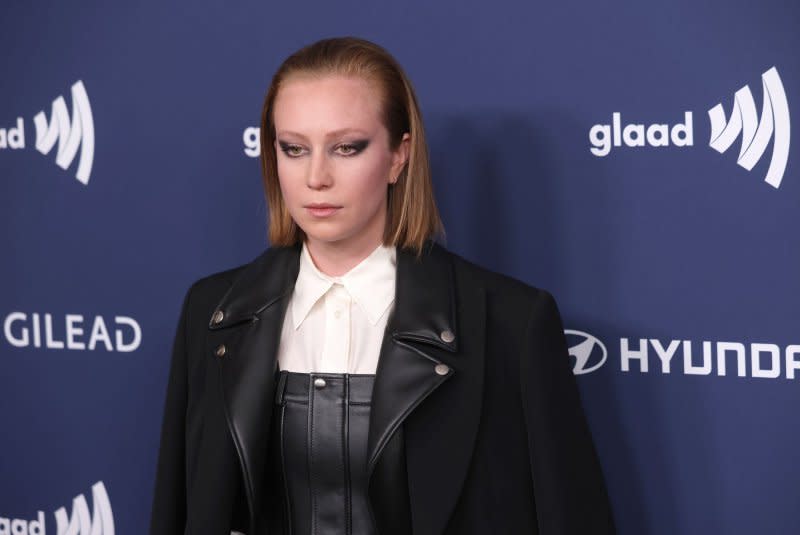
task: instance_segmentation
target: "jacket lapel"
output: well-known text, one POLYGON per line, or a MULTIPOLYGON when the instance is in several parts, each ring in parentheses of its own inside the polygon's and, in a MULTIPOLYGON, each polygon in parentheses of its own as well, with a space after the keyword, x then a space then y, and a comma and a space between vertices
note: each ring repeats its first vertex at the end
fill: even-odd
POLYGON ((392 486, 398 484, 385 476, 389 471, 375 469, 387 444, 401 424, 403 429, 413 532, 417 535, 430 535, 442 533, 454 508, 466 476, 479 422, 483 388, 484 336, 484 297, 482 288, 468 287, 458 293, 450 254, 432 243, 419 258, 408 252, 398 250, 396 298, 392 316, 388 322, 380 355, 372 400, 368 441, 368 471, 371 498, 379 526, 392 525, 392 519, 381 519, 380 505, 393 495, 392 486))
POLYGON ((224 354, 218 358, 224 408, 229 429, 239 457, 253 532, 260 533, 264 522, 262 509, 268 448, 278 344, 284 315, 299 269, 299 248, 272 248, 247 265, 218 305, 209 323, 212 352, 224 346, 224 354))

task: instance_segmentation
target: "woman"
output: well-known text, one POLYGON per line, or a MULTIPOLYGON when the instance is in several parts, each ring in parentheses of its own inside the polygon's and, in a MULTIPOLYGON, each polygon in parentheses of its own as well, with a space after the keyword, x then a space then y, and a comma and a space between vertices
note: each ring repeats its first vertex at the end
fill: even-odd
POLYGON ((556 304, 548 293, 469 263, 431 241, 442 228, 433 198, 423 126, 413 89, 397 62, 378 45, 350 37, 317 42, 291 55, 276 72, 264 103, 261 127, 262 170, 268 203, 270 248, 249 264, 201 279, 187 292, 175 341, 164 416, 150 534, 226 534, 233 530, 255 535, 272 534, 606 534, 614 530, 602 475, 581 407, 556 304))

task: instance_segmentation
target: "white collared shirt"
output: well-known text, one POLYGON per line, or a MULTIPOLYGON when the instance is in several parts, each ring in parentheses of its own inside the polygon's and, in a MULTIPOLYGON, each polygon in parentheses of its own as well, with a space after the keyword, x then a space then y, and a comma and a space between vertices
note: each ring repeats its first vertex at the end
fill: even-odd
POLYGON ((332 277, 321 272, 315 265, 304 242, 302 248, 298 275, 283 323, 278 353, 278 363, 281 370, 308 373, 314 372, 329 373, 375 374, 384 331, 395 297, 396 247, 380 245, 366 258, 342 276, 332 277))

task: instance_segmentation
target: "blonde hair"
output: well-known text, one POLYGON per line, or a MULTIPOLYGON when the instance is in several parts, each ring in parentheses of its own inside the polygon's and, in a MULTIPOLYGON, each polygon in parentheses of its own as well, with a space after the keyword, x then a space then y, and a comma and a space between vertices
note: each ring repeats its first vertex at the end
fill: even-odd
POLYGON ((410 133, 410 148, 408 158, 396 182, 388 185, 387 204, 387 219, 383 240, 384 245, 394 245, 420 253, 425 242, 437 235, 443 235, 443 228, 434 198, 427 145, 420 111, 412 85, 399 64, 385 49, 369 41, 353 37, 341 37, 320 40, 293 53, 282 63, 273 77, 263 105, 260 129, 261 161, 263 181, 269 212, 269 225, 268 236, 271 244, 278 246, 294 245, 305 240, 305 234, 291 217, 283 199, 278 179, 273 108, 276 96, 282 84, 292 75, 337 75, 362 78, 376 84, 382 95, 383 122, 389 133, 390 148, 394 151, 399 145, 405 132, 410 133))

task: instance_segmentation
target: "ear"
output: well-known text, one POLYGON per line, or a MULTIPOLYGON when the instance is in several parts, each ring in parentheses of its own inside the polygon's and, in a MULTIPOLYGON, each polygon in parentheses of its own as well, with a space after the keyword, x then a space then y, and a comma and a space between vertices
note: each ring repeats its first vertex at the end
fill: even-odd
POLYGON ((404 166, 408 160, 410 149, 410 135, 407 131, 403 136, 397 148, 392 152, 392 164, 390 172, 389 181, 390 184, 395 184, 404 166))

